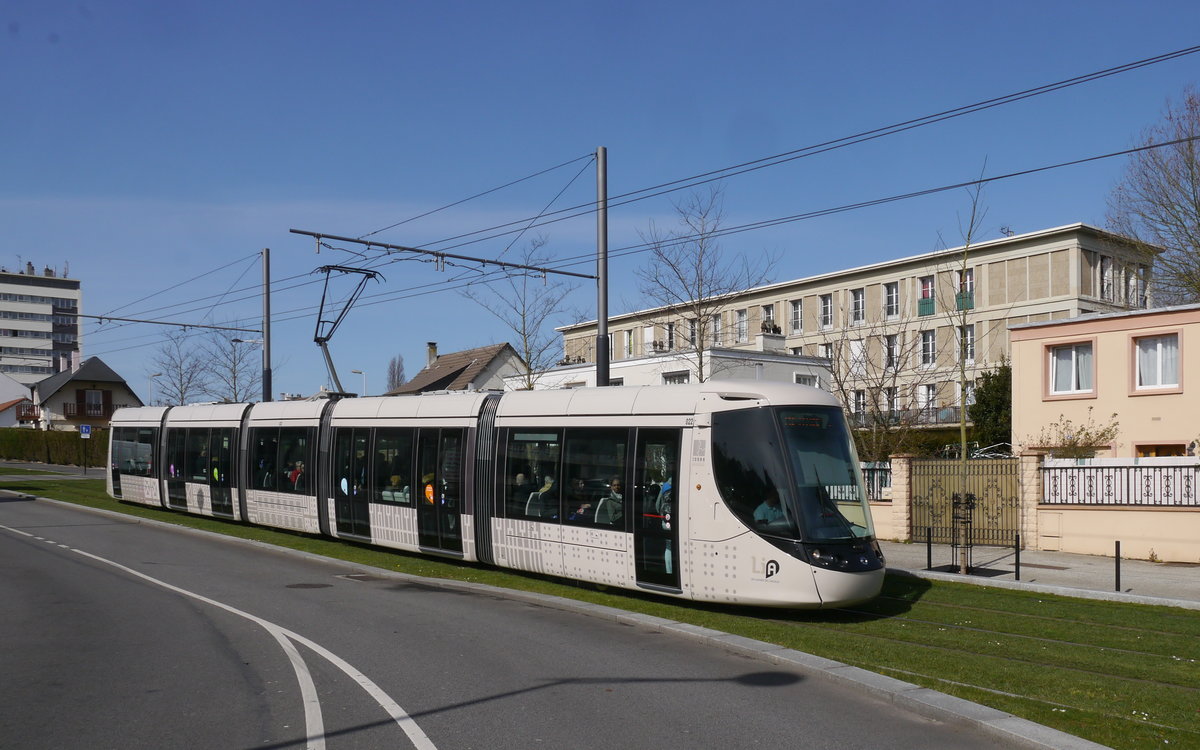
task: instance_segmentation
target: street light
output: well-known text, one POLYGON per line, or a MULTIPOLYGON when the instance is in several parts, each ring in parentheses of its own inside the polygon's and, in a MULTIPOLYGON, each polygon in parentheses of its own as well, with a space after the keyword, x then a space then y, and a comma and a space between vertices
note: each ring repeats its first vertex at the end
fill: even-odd
POLYGON ((153 395, 154 379, 163 375, 162 371, 148 375, 148 396, 147 405, 152 407, 154 400, 153 395))
POLYGON ((363 384, 362 389, 362 393, 361 395, 365 397, 367 394, 367 376, 365 372, 366 371, 354 369, 350 373, 358 374, 362 375, 363 384))

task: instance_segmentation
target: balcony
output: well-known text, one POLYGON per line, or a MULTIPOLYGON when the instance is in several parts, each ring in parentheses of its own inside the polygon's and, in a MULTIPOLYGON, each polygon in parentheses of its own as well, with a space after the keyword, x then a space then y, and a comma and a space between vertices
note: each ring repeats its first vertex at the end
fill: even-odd
POLYGON ((935 299, 931 297, 929 298, 922 298, 918 300, 918 306, 917 310, 919 316, 924 316, 933 315, 935 312, 935 299))
POLYGON ((40 419, 41 411, 39 406, 29 403, 17 405, 17 417, 19 421, 36 421, 40 419))
POLYGON ((100 404, 89 404, 81 405, 75 402, 68 402, 63 404, 64 413, 64 417, 71 419, 81 419, 85 418, 102 419, 110 419, 114 411, 122 406, 115 406, 111 405, 107 406, 100 404))
POLYGON ((974 309, 974 295, 973 291, 957 293, 956 296, 956 310, 961 311, 974 309))
POLYGON ((927 407, 880 412, 848 412, 847 417, 852 426, 856 428, 879 427, 905 427, 959 424, 960 406, 927 407))

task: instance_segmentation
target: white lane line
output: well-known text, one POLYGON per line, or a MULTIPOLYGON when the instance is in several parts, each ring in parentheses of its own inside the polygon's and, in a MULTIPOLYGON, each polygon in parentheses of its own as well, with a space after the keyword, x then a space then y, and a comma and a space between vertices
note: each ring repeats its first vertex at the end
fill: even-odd
MULTIPOLYGON (((172 591, 211 605, 254 622, 278 637, 285 637, 306 646, 326 659, 363 688, 392 718, 406 734, 417 750, 438 750, 434 744, 402 707, 365 675, 347 662, 318 644, 283 627, 231 606, 165 582, 115 562, 74 548, 77 553, 118 569, 172 591)), ((308 721, 308 706, 306 702, 306 721, 308 721)))
POLYGON ((289 659, 297 676, 305 713, 307 743, 306 750, 324 750, 325 746, 324 726, 319 697, 313 680, 305 662, 290 640, 275 628, 271 628, 267 630, 275 638, 289 659))
POLYGON ((29 533, 10 527, 0 525, 0 529, 2 529, 21 535, 28 537, 35 538, 33 534, 29 533))

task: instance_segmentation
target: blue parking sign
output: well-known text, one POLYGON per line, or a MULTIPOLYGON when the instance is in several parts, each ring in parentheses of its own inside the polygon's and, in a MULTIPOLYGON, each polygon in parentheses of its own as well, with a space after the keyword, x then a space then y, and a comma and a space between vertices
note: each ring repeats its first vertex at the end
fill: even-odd
POLYGON ((79 425, 80 437, 83 439, 87 439, 91 437, 91 425, 79 425))

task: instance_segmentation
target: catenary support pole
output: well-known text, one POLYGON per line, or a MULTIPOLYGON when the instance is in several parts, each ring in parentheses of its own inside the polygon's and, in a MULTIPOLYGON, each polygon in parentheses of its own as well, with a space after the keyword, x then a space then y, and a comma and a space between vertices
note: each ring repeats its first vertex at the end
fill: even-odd
POLYGON ((606 147, 600 146, 596 153, 597 183, 597 330, 595 351, 596 355, 596 386, 609 386, 608 294, 607 260, 608 246, 607 197, 607 168, 606 147))
POLYGON ((263 298, 263 306, 262 383, 262 401, 267 402, 272 401, 271 336, 270 286, 270 248, 264 248, 262 252, 263 298))

